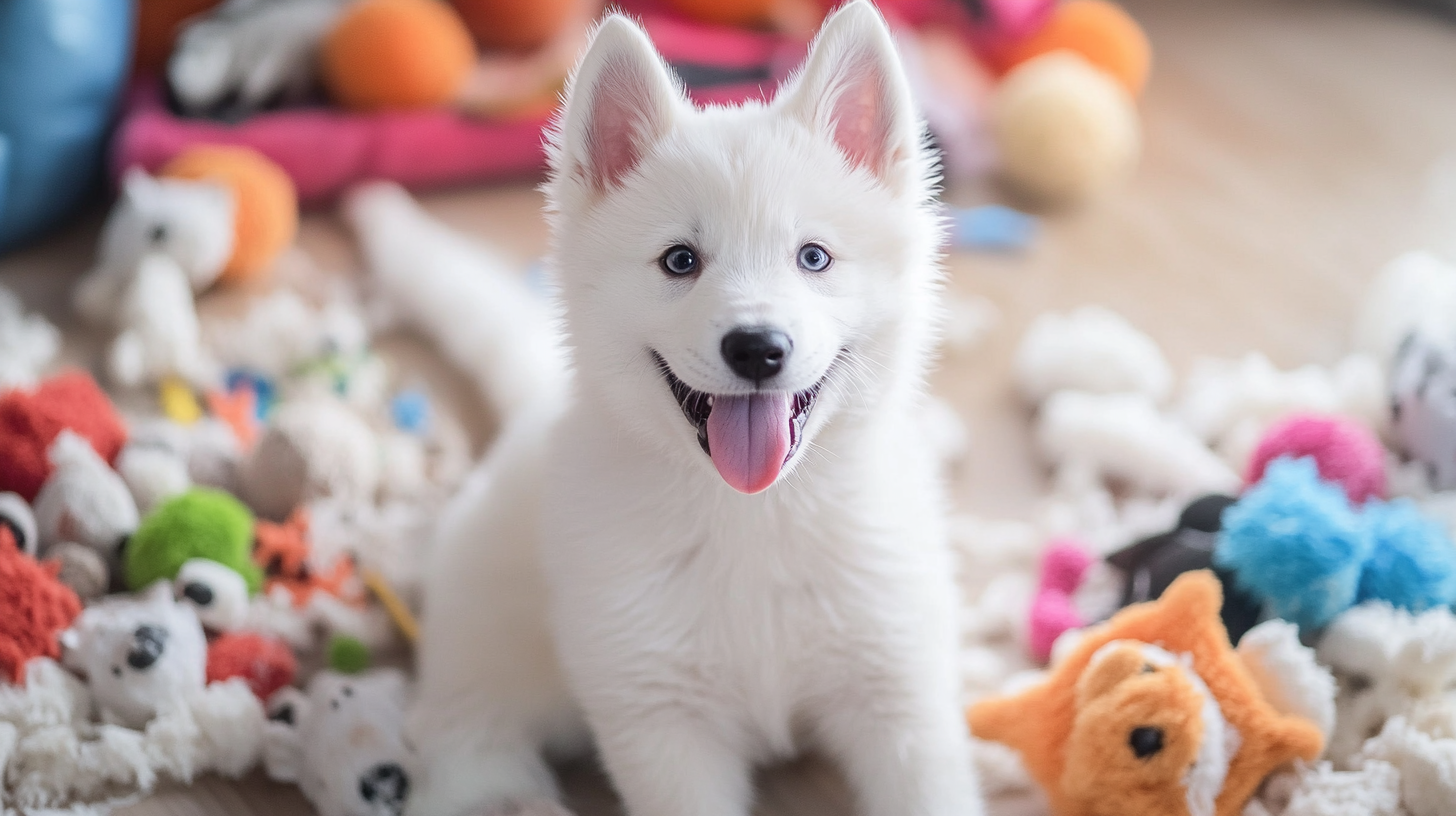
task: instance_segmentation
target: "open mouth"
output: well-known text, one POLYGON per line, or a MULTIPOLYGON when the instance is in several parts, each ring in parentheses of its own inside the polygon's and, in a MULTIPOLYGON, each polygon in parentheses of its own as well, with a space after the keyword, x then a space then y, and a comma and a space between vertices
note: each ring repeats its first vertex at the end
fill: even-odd
POLYGON ((798 448, 804 426, 827 377, 806 390, 795 392, 760 391, 747 394, 715 395, 692 389, 675 376, 663 358, 654 350, 653 356, 683 414, 696 430, 699 443, 726 482, 740 492, 757 493, 769 487, 798 448))

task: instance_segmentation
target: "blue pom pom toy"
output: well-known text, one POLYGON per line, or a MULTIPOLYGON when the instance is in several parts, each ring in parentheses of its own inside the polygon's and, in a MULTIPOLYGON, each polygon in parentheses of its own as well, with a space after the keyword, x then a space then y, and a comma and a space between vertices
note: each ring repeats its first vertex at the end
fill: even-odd
POLYGON ((1385 601, 1397 608, 1417 613, 1456 602, 1456 548, 1440 526, 1425 516, 1408 500, 1401 499, 1389 503, 1371 502, 1362 515, 1373 542, 1373 551, 1362 572, 1356 603, 1374 600, 1385 601))
POLYGON ((1373 542, 1339 486, 1321 480, 1313 459, 1281 459, 1270 464, 1261 480, 1224 512, 1222 529, 1214 557, 1215 564, 1236 574, 1236 584, 1261 600, 1267 612, 1298 624, 1303 629, 1319 629, 1356 601, 1362 566, 1369 556, 1373 542))
POLYGON ((1270 464, 1263 478, 1226 510, 1213 562, 1234 574, 1236 585, 1258 598, 1267 614, 1290 620, 1306 631, 1319 630, 1352 605, 1375 599, 1414 612, 1456 603, 1456 547, 1441 527, 1423 515, 1407 499, 1387 503, 1373 499, 1360 508, 1352 508, 1339 485, 1321 480, 1314 460, 1281 458, 1270 464))

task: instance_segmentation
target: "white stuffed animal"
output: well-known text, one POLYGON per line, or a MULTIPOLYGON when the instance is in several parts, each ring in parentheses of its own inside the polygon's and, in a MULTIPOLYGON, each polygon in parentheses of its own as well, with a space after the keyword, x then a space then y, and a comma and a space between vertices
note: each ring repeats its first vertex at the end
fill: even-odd
POLYGON ((305 96, 315 85, 315 67, 321 40, 336 21, 348 0, 229 0, 219 8, 190 22, 180 36, 168 67, 168 81, 182 105, 192 113, 211 111, 230 98, 237 99, 231 113, 249 113, 275 100, 296 101, 305 96))
POLYGON ((1401 345, 1394 362, 1391 379, 1391 388, 1394 434, 1406 452, 1423 466, 1429 487, 1437 491, 1456 490, 1456 343, 1440 344, 1421 334, 1411 333, 1401 345))
POLYGON ((113 556, 139 523, 138 508, 124 481, 99 455, 87 440, 70 430, 63 430, 48 448, 48 457, 54 468, 36 497, 34 508, 41 541, 48 547, 66 541, 85 545, 104 557, 113 556))
POLYGON ((414 757, 401 736, 408 693, 405 677, 398 670, 382 669, 359 675, 347 675, 323 670, 312 679, 306 693, 287 687, 268 700, 270 719, 265 735, 264 762, 268 775, 277 781, 296 782, 322 816, 398 816, 403 812, 410 788, 410 771, 414 757))
POLYGON ((1397 257, 1385 266, 1360 300, 1360 311, 1356 319, 1355 338, 1357 348, 1375 357, 1383 366, 1390 363, 1404 339, 1413 332, 1439 343, 1456 343, 1456 322, 1451 318, 1456 312, 1456 267, 1430 252, 1412 251, 1397 257))
POLYGON ((109 599, 86 608, 62 638, 68 664, 84 673, 102 719, 108 723, 139 729, 170 707, 185 705, 204 689, 207 641, 193 607, 174 602, 172 585, 159 581, 139 596, 109 599))
POLYGON ((193 296, 217 280, 233 250, 235 201, 230 190, 215 183, 155 178, 135 168, 124 176, 121 198, 104 227, 97 264, 76 287, 73 304, 84 318, 110 327, 118 333, 108 352, 108 372, 117 383, 130 387, 175 374, 203 386, 212 384, 217 372, 203 350, 193 296))

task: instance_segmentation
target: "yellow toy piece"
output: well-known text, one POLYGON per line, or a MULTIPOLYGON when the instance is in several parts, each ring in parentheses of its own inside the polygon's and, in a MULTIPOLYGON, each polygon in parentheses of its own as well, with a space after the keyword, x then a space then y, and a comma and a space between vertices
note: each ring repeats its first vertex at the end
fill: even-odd
POLYGON ((203 415, 201 406, 190 386, 183 380, 175 376, 168 376, 158 384, 158 400, 164 414, 173 421, 183 425, 189 425, 198 421, 203 415))

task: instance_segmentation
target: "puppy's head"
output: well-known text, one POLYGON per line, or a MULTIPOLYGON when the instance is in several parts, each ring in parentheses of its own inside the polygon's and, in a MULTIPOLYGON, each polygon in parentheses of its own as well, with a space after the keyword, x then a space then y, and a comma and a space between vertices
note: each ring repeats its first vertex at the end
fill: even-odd
POLYGON ((838 426, 917 393, 934 320, 940 224, 932 207, 934 168, 889 31, 871 3, 861 0, 846 6, 827 21, 802 70, 780 88, 773 103, 700 109, 690 103, 644 33, 624 16, 607 17, 577 70, 553 144, 549 195, 555 253, 579 383, 586 398, 650 447, 716 470, 731 487, 750 494, 770 487, 838 426))

